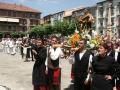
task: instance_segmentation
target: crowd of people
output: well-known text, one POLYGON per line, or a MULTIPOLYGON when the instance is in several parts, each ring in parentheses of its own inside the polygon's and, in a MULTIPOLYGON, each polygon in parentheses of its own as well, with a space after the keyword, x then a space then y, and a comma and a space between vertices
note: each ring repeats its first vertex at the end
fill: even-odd
MULTIPOLYGON (((118 38, 118 40, 113 42, 111 41, 107 41, 101 42, 97 48, 92 49, 92 48, 88 50, 86 47, 87 42, 86 39, 81 38, 78 42, 78 46, 77 48, 73 48, 69 47, 69 49, 71 53, 64 59, 68 59, 68 60, 73 67, 72 66, 71 72, 73 76, 71 77, 74 81, 74 90, 120 90, 120 42, 118 38), (88 81, 91 75, 92 81, 89 85, 88 81)), ((7 38, 3 38, 1 42, 3 51, 4 52, 8 54, 15 55, 15 53, 19 52, 24 60, 25 61, 29 61, 30 57, 31 61, 35 61, 33 68, 32 78, 32 82, 34 90, 61 90, 61 71, 62 67, 60 66, 61 58, 64 58, 66 52, 64 50, 66 45, 66 41, 65 39, 61 39, 55 36, 52 36, 48 39, 39 39, 41 38, 34 39, 30 39, 25 37, 23 38, 15 39, 7 38)))
POLYGON ((18 39, 16 40, 17 39, 7 38, 2 38, 1 44, 2 46, 2 52, 9 54, 14 55, 17 53, 15 52, 19 52, 19 48, 20 44, 22 41, 18 39))

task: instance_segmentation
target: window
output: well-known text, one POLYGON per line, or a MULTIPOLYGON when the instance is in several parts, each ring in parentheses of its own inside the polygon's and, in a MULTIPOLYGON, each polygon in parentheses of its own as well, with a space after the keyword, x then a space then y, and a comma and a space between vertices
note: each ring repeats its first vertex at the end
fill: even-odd
POLYGON ((111 25, 114 26, 114 18, 111 18, 111 25))
POLYGON ((8 26, 8 30, 11 30, 13 28, 10 26, 8 26))
POLYGON ((101 28, 103 25, 103 23, 101 21, 100 24, 101 28))
POLYGON ((8 16, 11 16, 12 14, 12 12, 10 11, 8 11, 8 16))
POLYGON ((111 7, 111 15, 114 15, 114 7, 111 7))
POLYGON ((100 7, 99 14, 100 12, 100 17, 103 17, 103 10, 104 12, 103 7, 100 7))
POLYGON ((16 17, 17 16, 17 12, 15 11, 13 11, 13 16, 16 17))

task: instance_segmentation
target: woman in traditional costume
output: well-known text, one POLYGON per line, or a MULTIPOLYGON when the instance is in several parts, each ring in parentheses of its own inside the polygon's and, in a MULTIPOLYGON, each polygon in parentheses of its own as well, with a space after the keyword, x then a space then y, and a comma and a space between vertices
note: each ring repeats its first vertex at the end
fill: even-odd
POLYGON ((40 39, 38 40, 37 41, 37 47, 32 50, 34 54, 35 58, 35 63, 33 68, 32 79, 32 83, 34 87, 34 90, 47 90, 46 86, 47 88, 47 80, 45 71, 46 69, 45 62, 47 55, 47 51, 43 44, 42 40, 40 39))
POLYGON ((58 40, 56 36, 53 36, 51 39, 51 45, 48 52, 49 52, 48 55, 49 59, 48 57, 48 65, 47 63, 48 69, 45 70, 49 70, 46 72, 48 72, 48 76, 49 80, 48 79, 49 83, 49 90, 60 90, 61 88, 61 69, 59 64, 60 60, 60 58, 63 54, 63 53, 60 47, 62 46, 58 44, 58 40))
POLYGON ((113 57, 107 55, 108 49, 108 45, 105 43, 101 44, 100 45, 98 51, 99 54, 93 58, 92 64, 93 74, 92 82, 91 86, 91 90, 113 90, 113 89, 115 85, 113 83, 114 78, 115 78, 120 71, 119 69, 120 67, 118 63, 116 63, 113 57))

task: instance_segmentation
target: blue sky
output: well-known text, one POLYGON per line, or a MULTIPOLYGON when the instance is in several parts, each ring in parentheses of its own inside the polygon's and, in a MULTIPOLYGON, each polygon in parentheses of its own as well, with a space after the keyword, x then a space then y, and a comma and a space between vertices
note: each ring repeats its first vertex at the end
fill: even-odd
POLYGON ((42 16, 48 15, 49 14, 53 14, 53 13, 68 9, 69 9, 82 6, 90 6, 94 5, 98 2, 102 1, 104 0, 0 0, 1 2, 5 1, 3 2, 8 2, 12 3, 21 4, 28 6, 29 6, 42 12, 42 16))

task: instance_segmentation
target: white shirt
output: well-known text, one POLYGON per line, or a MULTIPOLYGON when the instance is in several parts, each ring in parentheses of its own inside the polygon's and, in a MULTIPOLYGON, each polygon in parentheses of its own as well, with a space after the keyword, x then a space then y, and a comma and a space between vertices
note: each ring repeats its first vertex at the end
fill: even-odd
MULTIPOLYGON (((57 60, 55 59, 60 58, 63 54, 62 50, 60 49, 62 48, 56 48, 56 50, 54 50, 51 46, 48 52, 47 50, 48 54, 50 54, 50 58, 53 60, 57 60)), ((49 64, 47 63, 48 61, 48 57, 47 56, 45 63, 46 66, 49 64)), ((48 70, 47 66, 46 69, 47 70, 48 70)), ((60 64, 60 59, 59 62, 60 64)), ((48 48, 47 49, 48 51, 48 48)), ((59 64, 59 66, 60 66, 60 65, 59 64)))
POLYGON ((2 40, 1 43, 3 46, 5 44, 5 40, 2 40))
POLYGON ((50 55, 50 57, 52 60, 56 60, 58 58, 62 55, 63 55, 63 53, 61 49, 62 48, 56 48, 56 50, 55 50, 51 47, 49 51, 50 55))
MULTIPOLYGON (((69 62, 70 64, 74 64, 75 63, 75 59, 74 54, 69 57, 69 62)), ((79 53, 79 55, 80 61, 81 59, 85 53, 87 51, 85 50, 79 53)), ((92 55, 90 55, 90 62, 92 62, 92 55)))
POLYGON ((9 47, 12 47, 10 48, 14 47, 14 41, 11 40, 9 43, 9 47))

